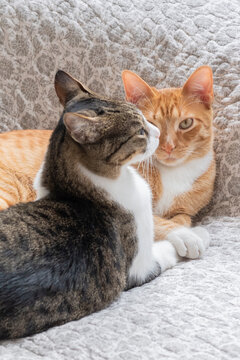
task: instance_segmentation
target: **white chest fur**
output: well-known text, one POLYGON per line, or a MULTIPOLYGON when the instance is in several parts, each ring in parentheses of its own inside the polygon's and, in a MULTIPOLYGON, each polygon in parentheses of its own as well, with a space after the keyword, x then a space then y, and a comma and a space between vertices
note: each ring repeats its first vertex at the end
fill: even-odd
POLYGON ((142 177, 132 167, 128 166, 122 168, 120 176, 116 179, 111 179, 94 174, 84 167, 80 165, 81 172, 90 179, 93 184, 101 188, 107 192, 112 198, 126 209, 132 212, 136 218, 139 214, 146 206, 151 205, 151 193, 150 189, 148 185, 142 177))
POLYGON ((80 165, 81 172, 87 176, 95 185, 105 190, 110 196, 114 200, 126 209, 131 212, 135 219, 137 229, 138 245, 138 251, 137 255, 134 259, 129 272, 129 276, 141 282, 145 279, 152 270, 153 266, 152 257, 153 231, 152 203, 151 198, 151 192, 149 186, 141 176, 130 166, 122 168, 120 176, 114 180, 99 176, 89 171, 80 165))
POLYGON ((204 156, 204 157, 197 159, 192 160, 184 164, 181 164, 175 167, 170 167, 163 165, 159 164, 158 167, 161 176, 162 186, 163 191, 161 197, 156 206, 155 209, 158 215, 162 216, 169 210, 172 205, 174 198, 186 192, 190 191, 193 185, 194 181, 207 171, 212 161, 213 157, 213 153, 211 151, 204 156))

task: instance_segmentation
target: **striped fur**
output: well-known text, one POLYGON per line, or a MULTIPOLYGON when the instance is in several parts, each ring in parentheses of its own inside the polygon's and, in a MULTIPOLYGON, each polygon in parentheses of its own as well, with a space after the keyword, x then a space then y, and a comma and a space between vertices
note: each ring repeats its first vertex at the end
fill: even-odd
POLYGON ((33 180, 42 162, 48 143, 51 132, 50 130, 17 130, 15 131, 7 132, 0 135, 0 211, 19 202, 28 202, 35 199, 36 195, 32 185, 33 180))

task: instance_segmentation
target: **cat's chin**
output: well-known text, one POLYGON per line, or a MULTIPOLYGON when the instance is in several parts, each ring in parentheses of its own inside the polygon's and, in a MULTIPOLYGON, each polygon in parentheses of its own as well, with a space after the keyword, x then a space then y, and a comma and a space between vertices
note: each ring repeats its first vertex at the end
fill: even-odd
POLYGON ((175 158, 159 159, 158 158, 156 159, 158 164, 166 166, 171 167, 177 166, 181 164, 185 161, 185 158, 181 158, 179 159, 175 158))

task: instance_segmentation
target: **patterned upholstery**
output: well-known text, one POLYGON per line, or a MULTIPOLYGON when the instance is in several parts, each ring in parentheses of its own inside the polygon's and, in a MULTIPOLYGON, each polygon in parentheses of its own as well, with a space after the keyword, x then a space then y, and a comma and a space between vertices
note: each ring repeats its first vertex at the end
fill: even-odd
POLYGON ((120 300, 104 311, 70 324, 52 329, 32 338, 0 345, 0 358, 4 360, 11 359, 82 359, 192 359, 239 359, 239 328, 240 270, 239 266, 240 238, 240 73, 240 0, 171 0, 167 1, 141 0, 0 0, 0 127, 2 131, 25 128, 54 128, 61 109, 54 91, 53 82, 55 71, 60 68, 67 71, 80 80, 93 90, 115 97, 123 97, 123 87, 121 83, 121 70, 127 68, 135 71, 148 82, 157 87, 181 86, 189 75, 200 65, 208 64, 213 68, 215 96, 215 147, 217 155, 217 174, 215 194, 211 203, 198 217, 208 228, 212 237, 212 246, 202 260, 187 262, 181 264, 150 284, 123 294, 120 300))

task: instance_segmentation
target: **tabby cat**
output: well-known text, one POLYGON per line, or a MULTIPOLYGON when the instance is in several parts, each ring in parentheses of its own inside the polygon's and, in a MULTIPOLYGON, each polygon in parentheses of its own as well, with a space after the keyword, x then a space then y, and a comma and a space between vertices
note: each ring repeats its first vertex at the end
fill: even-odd
POLYGON ((150 86, 136 74, 127 70, 123 71, 122 75, 127 101, 136 104, 148 121, 158 127, 161 133, 159 145, 147 169, 142 164, 139 168, 140 173, 144 175, 151 186, 153 194, 153 210, 155 215, 155 236, 157 240, 161 238, 167 239, 174 244, 180 256, 195 258, 202 254, 209 242, 208 235, 204 229, 193 230, 188 228, 191 224, 191 218, 210 201, 213 191, 215 175, 215 158, 213 148, 213 130, 212 126, 213 114, 212 108, 213 96, 213 80, 211 67, 202 66, 193 73, 182 88, 171 88, 159 90, 150 86))
POLYGON ((150 187, 130 164, 144 160, 156 150, 159 140, 159 130, 147 122, 138 109, 130 103, 108 100, 93 93, 63 71, 58 71, 55 80, 55 89, 64 109, 58 124, 51 137, 44 163, 36 182, 39 200, 10 207, 0 213, 0 339, 20 337, 40 332, 53 326, 77 319, 107 306, 125 289, 142 284, 154 278, 162 271, 176 263, 179 259, 172 244, 167 241, 153 243, 153 227, 152 208, 150 187))

